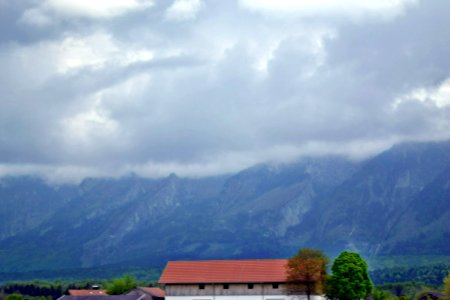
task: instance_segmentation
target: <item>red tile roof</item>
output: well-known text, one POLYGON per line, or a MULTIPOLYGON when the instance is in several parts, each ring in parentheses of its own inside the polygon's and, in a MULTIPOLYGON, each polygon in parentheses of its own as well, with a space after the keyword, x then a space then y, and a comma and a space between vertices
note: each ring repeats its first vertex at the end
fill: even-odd
POLYGON ((255 283, 266 282, 286 282, 287 276, 286 270, 287 260, 233 260, 211 261, 169 261, 160 278, 159 282, 166 284, 197 283, 244 283, 251 282, 255 283))
POLYGON ((85 290, 68 289, 69 295, 76 296, 107 296, 106 290, 89 290, 83 289, 85 290))
POLYGON ((165 297, 165 293, 163 289, 152 287, 140 287, 138 288, 149 294, 156 297, 163 298, 165 297))

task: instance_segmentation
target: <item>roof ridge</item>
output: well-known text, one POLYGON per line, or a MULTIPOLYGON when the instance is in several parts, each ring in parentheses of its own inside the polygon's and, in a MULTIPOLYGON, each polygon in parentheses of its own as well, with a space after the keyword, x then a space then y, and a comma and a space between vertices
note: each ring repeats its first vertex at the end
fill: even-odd
POLYGON ((168 263, 179 262, 212 262, 231 261, 273 261, 286 261, 289 259, 285 258, 277 258, 275 259, 220 259, 202 260, 176 260, 168 261, 168 263))

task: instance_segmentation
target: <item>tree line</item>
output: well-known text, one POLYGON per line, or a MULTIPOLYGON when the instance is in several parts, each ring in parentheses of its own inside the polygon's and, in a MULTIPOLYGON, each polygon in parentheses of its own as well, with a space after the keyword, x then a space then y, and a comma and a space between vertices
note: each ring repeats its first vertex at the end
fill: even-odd
MULTIPOLYGON (((384 280, 392 280, 392 282, 379 285, 375 288, 368 271, 368 265, 358 253, 345 251, 340 254, 333 262, 330 275, 328 272, 328 265, 330 261, 321 250, 303 248, 288 260, 287 269, 288 280, 287 292, 293 295, 303 293, 310 299, 311 295, 324 295, 331 300, 357 300, 361 299, 386 300, 428 299, 431 292, 446 300, 450 300, 450 276, 448 266, 411 268, 405 272, 411 276, 421 274, 426 278, 433 278, 432 284, 413 282, 396 282, 391 279, 397 279, 404 274, 398 271, 388 270, 370 273, 375 274, 376 282, 380 282, 378 276, 384 280), (441 284, 436 284, 439 278, 441 284)), ((110 280, 56 281, 10 282, 0 286, 0 299, 13 300, 54 300, 67 293, 69 289, 88 289, 95 285, 99 285, 106 289, 108 294, 115 295, 124 293, 138 286, 154 286, 157 282, 139 282, 132 276, 127 275, 110 280)))
POLYGON ((8 282, 0 285, 0 299, 13 300, 54 300, 64 295, 68 295, 68 290, 73 289, 90 289, 95 285, 99 286, 106 289, 107 293, 113 295, 117 295, 125 293, 133 289, 137 286, 154 286, 158 284, 153 281, 139 281, 134 277, 128 274, 121 277, 108 280, 91 280, 69 281, 65 280, 61 281, 46 281, 38 280, 27 282, 22 282, 18 281, 14 282, 8 282))
POLYGON ((419 283, 423 283, 429 286, 437 287, 441 286, 444 279, 447 276, 450 269, 450 264, 434 264, 434 265, 414 267, 403 267, 387 268, 370 271, 370 275, 374 283, 379 285, 389 283, 415 282, 419 283))

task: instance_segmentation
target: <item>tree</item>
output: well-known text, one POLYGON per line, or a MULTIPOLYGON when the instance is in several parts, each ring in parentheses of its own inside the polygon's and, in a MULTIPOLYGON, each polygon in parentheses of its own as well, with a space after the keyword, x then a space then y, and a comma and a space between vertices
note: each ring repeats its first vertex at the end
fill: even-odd
POLYGON ((113 279, 111 283, 107 284, 107 293, 110 295, 118 295, 123 294, 137 287, 136 279, 129 275, 124 275, 123 277, 119 278, 113 279))
POLYGON ((391 296, 387 291, 378 289, 373 289, 372 294, 372 299, 375 300, 386 300, 390 298, 391 298, 391 296))
POLYGON ((332 266, 332 274, 327 282, 327 295, 330 299, 349 300, 365 299, 370 295, 373 288, 373 285, 368 274, 368 267, 365 261, 356 253, 344 251, 336 258, 332 266))
POLYGON ((304 248, 306 249, 300 249, 299 252, 288 260, 287 270, 288 276, 288 291, 291 293, 305 292, 309 300, 312 293, 317 294, 322 293, 326 279, 326 266, 330 260, 319 250, 304 248))
POLYGON ((5 300, 23 300, 23 296, 20 294, 11 294, 7 296, 6 295, 5 300))
POLYGON ((444 293, 447 300, 450 300, 450 271, 448 275, 445 279, 444 277, 444 293))

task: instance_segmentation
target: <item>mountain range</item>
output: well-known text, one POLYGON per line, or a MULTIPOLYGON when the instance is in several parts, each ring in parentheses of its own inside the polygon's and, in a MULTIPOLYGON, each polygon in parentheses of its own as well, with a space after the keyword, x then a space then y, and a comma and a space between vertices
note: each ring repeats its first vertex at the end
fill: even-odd
POLYGON ((120 178, 87 178, 79 184, 58 186, 50 184, 37 177, 4 177, 0 179, 0 269, 4 272, 46 270, 128 264, 133 265, 160 266, 170 259, 274 258, 292 256, 300 247, 316 247, 333 256, 345 249, 355 250, 369 257, 391 255, 450 255, 450 141, 442 142, 401 144, 363 161, 353 161, 339 156, 307 157, 289 165, 262 164, 228 175, 199 178, 181 178, 174 174, 164 178, 150 179, 132 175, 120 178))

